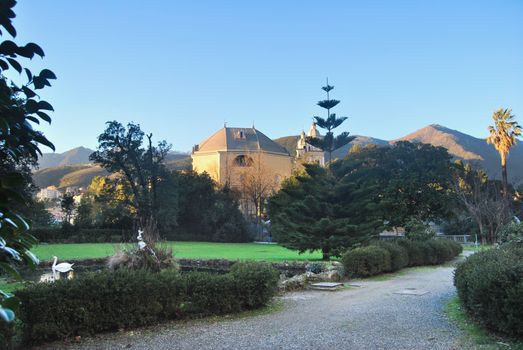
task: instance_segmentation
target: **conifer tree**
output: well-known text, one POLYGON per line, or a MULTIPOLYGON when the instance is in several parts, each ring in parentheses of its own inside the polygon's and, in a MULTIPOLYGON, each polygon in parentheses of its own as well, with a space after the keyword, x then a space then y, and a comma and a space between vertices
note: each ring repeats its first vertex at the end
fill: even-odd
POLYGON ((316 124, 321 128, 327 130, 326 135, 322 138, 308 137, 307 142, 313 146, 319 148, 328 154, 328 163, 331 164, 332 160, 332 152, 354 140, 355 136, 349 136, 349 132, 343 132, 335 137, 332 130, 341 125, 348 117, 336 117, 336 113, 331 113, 330 110, 339 104, 340 100, 330 99, 330 91, 334 89, 334 86, 329 85, 327 78, 326 86, 321 88, 327 93, 327 99, 319 101, 317 105, 327 110, 327 118, 325 119, 318 116, 314 116, 316 124))
POLYGON ((376 236, 382 226, 383 222, 377 215, 377 206, 378 202, 376 185, 368 182, 368 169, 356 164, 347 165, 342 173, 323 168, 316 164, 304 164, 304 173, 295 176, 285 181, 280 192, 271 198, 269 205, 271 220, 271 230, 276 240, 285 247, 296 250, 300 252, 322 250, 323 260, 329 260, 331 256, 338 256, 347 249, 357 246, 376 236))

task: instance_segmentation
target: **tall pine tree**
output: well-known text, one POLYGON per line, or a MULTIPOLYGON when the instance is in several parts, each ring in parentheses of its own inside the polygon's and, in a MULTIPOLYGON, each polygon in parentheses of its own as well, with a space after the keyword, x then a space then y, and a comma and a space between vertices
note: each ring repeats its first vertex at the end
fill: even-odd
POLYGON ((314 116, 316 124, 321 128, 327 130, 326 135, 322 138, 308 137, 306 142, 328 153, 328 163, 331 164, 332 160, 332 152, 341 147, 342 147, 352 141, 356 137, 352 136, 349 136, 349 132, 343 132, 334 138, 334 134, 332 130, 341 125, 348 117, 336 117, 336 113, 331 113, 330 110, 339 104, 340 100, 330 99, 330 91, 334 89, 334 86, 329 85, 327 80, 326 86, 321 88, 327 93, 327 99, 318 102, 317 105, 327 110, 327 118, 325 119, 318 116, 314 116))
POLYGON ((376 207, 378 202, 376 186, 366 180, 368 169, 361 167, 357 164, 351 164, 344 167, 343 171, 335 172, 328 168, 323 168, 316 164, 304 164, 304 173, 295 176, 284 183, 280 192, 271 198, 269 205, 271 217, 271 229, 277 241, 287 248, 296 250, 300 252, 321 250, 323 254, 323 260, 329 260, 331 256, 338 256, 349 248, 357 246, 367 241, 379 232, 383 222, 377 215, 376 207))

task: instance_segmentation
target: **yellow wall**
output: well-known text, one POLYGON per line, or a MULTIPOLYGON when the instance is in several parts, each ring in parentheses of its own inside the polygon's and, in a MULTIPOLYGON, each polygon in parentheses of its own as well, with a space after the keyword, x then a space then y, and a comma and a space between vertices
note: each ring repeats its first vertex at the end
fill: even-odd
POLYGON ((290 156, 268 153, 263 151, 255 152, 247 152, 234 151, 230 152, 193 153, 192 157, 193 161, 193 169, 199 173, 207 172, 214 180, 223 185, 227 182, 234 187, 239 183, 241 174, 247 171, 258 171, 271 178, 278 178, 279 182, 288 177, 292 174, 292 159, 290 156), (250 156, 254 163, 251 167, 240 167, 235 164, 234 159, 240 155, 250 156))

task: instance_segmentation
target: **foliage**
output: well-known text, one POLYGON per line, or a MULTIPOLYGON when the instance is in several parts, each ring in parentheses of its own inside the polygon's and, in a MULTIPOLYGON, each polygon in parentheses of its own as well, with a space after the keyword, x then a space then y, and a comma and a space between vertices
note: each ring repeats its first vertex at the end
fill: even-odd
POLYGON ((405 235, 407 239, 421 241, 426 241, 434 238, 436 234, 434 230, 427 224, 419 220, 415 219, 410 219, 405 225, 405 235))
POLYGON ((75 203, 73 195, 71 194, 65 193, 67 194, 64 194, 61 200, 60 204, 62 212, 64 215, 64 225, 71 224, 71 223, 73 216, 74 211, 76 206, 75 203))
POLYGON ((34 236, 42 243, 87 243, 91 242, 96 243, 102 243, 106 242, 113 243, 118 243, 136 241, 136 233, 130 230, 99 228, 58 227, 41 227, 39 228, 32 228, 30 232, 34 236))
MULTIPOLYGON (((16 269, 20 265, 24 264, 34 267, 38 260, 29 250, 36 241, 28 232, 29 225, 17 209, 29 201, 24 186, 27 182, 23 173, 19 171, 19 167, 36 160, 40 152, 40 146, 44 145, 54 150, 52 143, 39 131, 33 127, 41 121, 50 122, 51 120, 47 112, 54 110, 47 101, 41 100, 35 91, 50 85, 50 80, 56 79, 55 74, 47 69, 42 70, 38 75, 34 75, 29 69, 23 67, 19 61, 22 57, 31 59, 36 55, 43 57, 45 52, 37 45, 31 42, 21 47, 11 40, 4 40, 0 45, 0 164, 2 168, 0 180, 0 269, 16 278, 21 278, 16 269), (23 70, 28 81, 24 84, 19 85, 13 81, 8 81, 5 73, 11 69, 21 74, 23 70), (4 171, 10 167, 11 171, 4 171)), ((13 0, 5 0, 0 3, 0 26, 14 38, 17 32, 12 24, 12 20, 15 16, 13 9, 17 2, 13 0)), ((10 321, 14 319, 13 309, 18 305, 17 299, 0 291, 0 319, 10 321)), ((4 34, 0 29, 0 36, 4 34)))
POLYGON ((154 324, 164 320, 187 318, 196 315, 222 314, 257 308, 268 303, 275 293, 278 274, 273 268, 265 264, 251 263, 247 265, 242 264, 229 273, 222 275, 214 275, 203 273, 180 274, 174 270, 166 270, 156 273, 140 270, 124 270, 87 274, 83 277, 72 280, 61 280, 51 284, 37 284, 17 292, 17 296, 22 300, 21 317, 23 324, 23 334, 26 342, 37 342, 68 338, 77 335, 84 335, 154 324))
POLYGON ((372 243, 373 245, 384 249, 388 251, 390 255, 390 273, 401 269, 409 265, 409 257, 407 248, 403 246, 393 242, 383 241, 377 241, 372 243))
POLYGON ((521 135, 522 129, 520 125, 514 120, 515 116, 511 114, 512 110, 500 108, 493 113, 492 118, 494 122, 494 126, 489 126, 488 129, 490 134, 487 138, 487 143, 492 144, 500 154, 502 171, 502 182, 504 195, 507 200, 509 195, 508 190, 507 167, 507 158, 510 150, 516 143, 517 137, 521 135))
POLYGON ((142 269, 145 270, 157 272, 164 269, 173 268, 178 268, 174 258, 172 248, 165 245, 155 244, 146 246, 144 249, 139 249, 135 246, 127 247, 118 251, 108 259, 107 264, 111 270, 125 269, 138 270, 142 269))
POLYGON ((523 223, 516 224, 518 223, 511 223, 502 227, 499 232, 498 239, 499 243, 508 243, 519 244, 523 245, 523 223))
POLYGON ((117 179, 121 185, 126 187, 132 195, 127 198, 129 203, 136 211, 141 227, 152 224, 151 229, 144 233, 146 241, 153 241, 158 238, 157 227, 153 224, 157 222, 157 213, 159 208, 157 199, 160 192, 158 186, 166 171, 164 160, 171 147, 166 141, 161 141, 156 146, 152 146, 152 134, 146 135, 148 142, 147 148, 144 144, 144 133, 138 124, 128 123, 126 127, 116 121, 107 122, 106 130, 98 137, 99 144, 96 151, 90 155, 90 159, 112 173, 116 173, 120 175, 117 179))
POLYGON ((329 160, 328 158, 329 165, 332 161, 332 152, 341 147, 342 147, 352 141, 356 137, 352 136, 349 136, 349 132, 343 132, 334 138, 334 134, 332 130, 341 125, 348 117, 336 117, 335 113, 330 114, 330 109, 336 106, 340 101, 338 100, 330 99, 330 91, 334 89, 334 86, 330 86, 327 79, 327 85, 321 88, 327 93, 327 99, 318 102, 317 105, 327 110, 327 118, 322 118, 318 116, 314 116, 317 125, 321 128, 327 130, 327 132, 323 138, 309 137, 307 138, 307 142, 313 146, 318 148, 329 154, 329 160))
MULTIPOLYGON (((452 259, 460 254, 463 249, 459 243, 444 239, 432 239, 427 241, 423 241, 403 239, 400 239, 393 242, 385 242, 386 245, 390 244, 394 246, 402 247, 406 251, 408 258, 406 267, 441 264, 452 259)), ((391 250, 392 265, 400 266, 405 263, 402 253, 397 252, 395 253, 391 250)), ((380 242, 378 245, 384 244, 380 242)))
POLYGON ((328 260, 331 255, 340 255, 344 249, 356 246, 365 242, 378 233, 382 225, 382 221, 376 215, 376 199, 372 194, 376 187, 371 183, 367 182, 367 171, 356 164, 347 164, 343 171, 333 171, 329 168, 323 168, 316 164, 304 164, 304 174, 297 174, 291 179, 283 183, 280 192, 271 198, 270 203, 271 230, 276 240, 285 247, 303 252, 320 249, 323 253, 324 260, 328 260))
MULTIPOLYGON (((238 202, 234 192, 227 186, 217 189, 214 182, 207 173, 201 174, 190 172, 172 172, 171 176, 176 186, 179 211, 175 221, 170 224, 171 230, 164 235, 170 239, 179 239, 179 237, 186 237, 190 239, 198 239, 219 242, 246 242, 250 240, 245 220, 238 208, 238 202)), ((162 221, 172 221, 172 218, 166 218, 162 221)))
POLYGON ((349 276, 366 277, 375 275, 390 271, 391 271, 391 256, 388 250, 377 246, 367 246, 348 250, 342 257, 343 264, 349 276))
POLYGON ((499 230, 512 219, 509 208, 509 203, 504 197, 502 193, 502 187, 498 181, 489 180, 485 172, 481 170, 478 170, 467 164, 465 165, 461 162, 456 162, 453 175, 453 189, 455 197, 464 209, 475 222, 478 227, 482 243, 487 243, 492 244, 496 242, 499 230))
POLYGON ((455 272, 454 281, 461 302, 467 312, 489 329, 512 336, 523 338, 523 280, 523 247, 507 246, 474 253, 458 266, 455 272))

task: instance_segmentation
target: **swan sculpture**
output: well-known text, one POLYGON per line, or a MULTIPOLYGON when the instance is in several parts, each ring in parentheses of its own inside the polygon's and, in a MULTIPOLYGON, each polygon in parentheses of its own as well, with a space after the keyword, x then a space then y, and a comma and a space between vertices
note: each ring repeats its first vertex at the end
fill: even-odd
POLYGON ((138 246, 140 250, 142 250, 146 247, 146 243, 144 241, 142 236, 143 230, 139 229, 138 232, 137 241, 138 239, 138 246))
POLYGON ((61 273, 65 273, 73 270, 72 266, 75 264, 66 263, 66 262, 58 264, 57 263, 57 259, 58 259, 55 255, 54 257, 54 261, 52 266, 53 276, 57 276, 56 272, 61 273))

